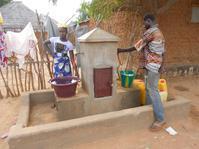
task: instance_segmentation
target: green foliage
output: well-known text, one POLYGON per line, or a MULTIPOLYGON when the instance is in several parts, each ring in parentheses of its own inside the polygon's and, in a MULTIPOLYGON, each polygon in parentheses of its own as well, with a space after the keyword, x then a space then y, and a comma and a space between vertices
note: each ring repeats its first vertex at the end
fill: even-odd
POLYGON ((79 22, 87 19, 90 18, 94 19, 95 21, 99 21, 107 19, 113 14, 113 12, 120 8, 125 2, 125 0, 93 0, 90 2, 86 2, 84 1, 81 5, 79 11, 79 16, 77 20, 77 22, 79 22))
POLYGON ((115 11, 122 6, 125 2, 125 0, 92 0, 91 5, 90 3, 89 16, 92 18, 97 21, 106 19, 110 17, 113 13, 115 11))
POLYGON ((0 0, 0 7, 12 1, 13 0, 0 0))
POLYGON ((77 21, 78 23, 82 21, 87 20, 89 17, 90 3, 89 2, 85 2, 85 1, 81 3, 80 8, 78 11, 79 13, 79 17, 78 15, 77 21))

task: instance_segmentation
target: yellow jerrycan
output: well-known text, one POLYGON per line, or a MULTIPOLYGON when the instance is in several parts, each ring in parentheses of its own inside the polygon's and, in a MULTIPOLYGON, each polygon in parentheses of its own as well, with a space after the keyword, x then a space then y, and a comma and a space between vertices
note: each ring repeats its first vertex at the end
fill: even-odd
POLYGON ((160 79, 158 83, 159 95, 160 93, 161 101, 163 102, 167 101, 168 96, 168 92, 166 80, 164 79, 160 79))
POLYGON ((140 90, 140 99, 141 105, 145 105, 146 101, 146 92, 145 85, 144 81, 139 79, 135 79, 133 83, 134 86, 140 90))
MULTIPOLYGON (((133 86, 134 86, 140 90, 140 99, 141 105, 145 105, 146 103, 146 90, 144 81, 139 79, 135 79, 133 82, 133 86)), ((168 95, 167 84, 165 79, 160 79, 158 83, 158 88, 161 99, 162 103, 163 102, 167 101, 168 95)))

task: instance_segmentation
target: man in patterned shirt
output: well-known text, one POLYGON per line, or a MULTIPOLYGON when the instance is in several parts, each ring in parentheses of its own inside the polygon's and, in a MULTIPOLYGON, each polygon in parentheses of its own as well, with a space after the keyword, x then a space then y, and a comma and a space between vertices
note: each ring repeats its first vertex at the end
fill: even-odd
POLYGON ((146 73, 146 79, 145 84, 146 82, 146 88, 147 104, 151 104, 152 103, 154 113, 155 121, 152 125, 150 129, 153 131, 157 131, 161 129, 165 123, 164 115, 164 111, 161 100, 160 95, 158 91, 158 82, 160 78, 160 73, 164 70, 164 66, 165 46, 165 41, 164 37, 157 24, 156 23, 155 17, 153 15, 149 14, 144 17, 144 25, 146 30, 143 35, 142 39, 145 45, 142 49, 141 52, 140 63, 138 73, 143 73, 143 69, 145 69, 146 73))
POLYGON ((137 73, 139 75, 144 74, 145 71, 145 82, 146 88, 147 104, 152 104, 154 113, 155 120, 151 127, 150 126, 151 131, 157 131, 162 129, 165 124, 164 114, 164 110, 162 104, 160 95, 158 91, 158 82, 160 78, 160 73, 162 73, 164 69, 164 65, 165 45, 165 41, 164 37, 162 33, 159 29, 155 19, 154 15, 149 14, 144 17, 144 23, 145 31, 143 35, 141 40, 134 45, 135 46, 128 49, 119 49, 119 51, 128 51, 138 50, 140 53, 140 60, 139 67, 137 73))

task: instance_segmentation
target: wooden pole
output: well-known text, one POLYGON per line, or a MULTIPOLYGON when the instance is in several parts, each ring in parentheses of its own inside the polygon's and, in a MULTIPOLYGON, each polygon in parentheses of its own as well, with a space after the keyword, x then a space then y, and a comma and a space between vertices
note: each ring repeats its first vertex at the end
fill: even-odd
POLYGON ((24 91, 22 80, 22 75, 21 77, 22 74, 20 69, 18 68, 19 81, 20 86, 21 90, 21 92, 25 92, 24 91))
POLYGON ((44 59, 43 61, 44 56, 44 52, 43 41, 45 37, 44 38, 43 32, 42 25, 40 21, 39 16, 36 10, 37 20, 38 18, 38 23, 40 28, 42 40, 41 46, 42 48, 40 51, 41 55, 40 53, 41 57, 42 65, 42 75, 43 79, 42 77, 43 81, 43 88, 41 89, 45 89, 46 87, 45 78, 44 63, 44 59))
POLYGON ((32 64, 31 62, 30 67, 30 76, 31 80, 32 90, 35 90, 33 77, 32 64))
POLYGON ((7 92, 7 96, 8 98, 11 94, 11 97, 14 97, 14 93, 12 93, 12 92, 6 81, 6 79, 5 79, 2 71, 0 67, 0 73, 6 88, 7 92))
MULTIPOLYGON (((40 75, 37 69, 36 64, 37 63, 33 63, 33 67, 35 72, 37 76, 38 84, 37 82, 38 91, 40 88, 40 84, 39 79, 40 81, 40 75)), ((38 67, 38 69, 39 69, 39 68, 38 67)))
POLYGON ((30 73, 31 73, 30 70, 30 63, 29 65, 28 68, 29 66, 28 73, 28 91, 30 91, 30 80, 31 82, 30 73))
POLYGON ((0 99, 3 99, 3 96, 0 89, 0 99))
POLYGON ((27 91, 27 71, 28 65, 26 65, 25 76, 25 80, 24 84, 25 86, 25 91, 27 91))
POLYGON ((11 81, 12 85, 11 83, 13 91, 13 92, 16 98, 17 95, 15 90, 14 81, 13 70, 12 65, 10 66, 11 72, 11 81))
MULTIPOLYGON (((7 82, 6 82, 8 85, 9 76, 9 72, 8 74, 9 70, 7 65, 6 70, 6 78, 7 82)), ((6 95, 6 98, 9 97, 9 92, 6 88, 6 93, 7 91, 6 95)))
POLYGON ((16 85, 17 91, 17 96, 20 96, 20 93, 18 83, 18 79, 17 74, 16 65, 14 65, 14 73, 16 85))
MULTIPOLYGON (((41 69, 40 69, 39 56, 38 56, 39 53, 38 53, 39 49, 36 49, 36 61, 37 61, 37 67, 38 67, 38 90, 40 90, 41 88, 43 88, 43 83, 42 83, 42 75, 41 75, 41 69)), ((35 70, 37 70, 35 69, 35 70)), ((36 68, 36 67, 35 67, 36 68)))

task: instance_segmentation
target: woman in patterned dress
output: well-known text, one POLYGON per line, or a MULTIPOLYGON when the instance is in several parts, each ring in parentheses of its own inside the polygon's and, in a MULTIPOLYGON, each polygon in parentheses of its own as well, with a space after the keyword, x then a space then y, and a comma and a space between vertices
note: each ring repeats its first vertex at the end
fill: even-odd
POLYGON ((48 40, 46 40, 44 44, 49 53, 53 56, 54 60, 54 65, 53 69, 54 77, 65 76, 72 76, 71 65, 72 64, 73 69, 75 73, 74 75, 78 77, 80 77, 79 76, 76 63, 75 62, 73 50, 73 46, 71 42, 67 39, 67 27, 65 26, 61 26, 63 27, 59 27, 59 32, 60 36, 58 37, 52 37, 48 40), (50 47, 51 47, 53 48, 51 49, 50 47), (51 46, 49 45, 53 45, 51 46))

